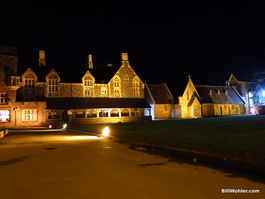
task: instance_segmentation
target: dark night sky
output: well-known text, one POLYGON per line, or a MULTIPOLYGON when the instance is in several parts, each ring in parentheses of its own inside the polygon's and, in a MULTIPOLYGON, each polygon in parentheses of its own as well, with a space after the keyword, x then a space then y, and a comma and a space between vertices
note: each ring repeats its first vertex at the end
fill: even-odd
POLYGON ((233 1, 187 1, 183 2, 165 1, 118 1, 114 0, 110 1, 67 1, 61 4, 50 1, 40 1, 22 0, 20 1, 3 1, 0 10, 0 45, 13 45, 17 47, 19 59, 23 61, 36 61, 39 48, 46 51, 47 63, 75 63, 86 64, 87 54, 93 54, 93 63, 109 62, 121 66, 120 53, 125 52, 129 53, 130 64, 141 78, 149 83, 159 83, 166 82, 170 84, 187 80, 189 74, 196 84, 218 84, 223 85, 232 72, 243 80, 251 78, 251 71, 265 68, 265 14, 263 4, 252 1, 240 1, 240 3, 230 3, 233 1))

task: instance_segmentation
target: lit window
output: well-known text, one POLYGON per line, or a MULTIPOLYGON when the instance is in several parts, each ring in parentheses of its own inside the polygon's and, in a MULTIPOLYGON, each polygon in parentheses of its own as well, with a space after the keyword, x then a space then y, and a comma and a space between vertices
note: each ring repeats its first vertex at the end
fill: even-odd
POLYGON ((24 80, 24 84, 25 88, 34 88, 35 86, 35 79, 33 74, 31 73, 30 73, 26 75, 24 80))
POLYGON ((19 86, 20 84, 20 77, 16 76, 9 76, 8 81, 8 86, 19 86))
POLYGON ((47 85, 48 93, 49 96, 57 96, 58 94, 58 78, 59 80, 58 76, 57 76, 53 74, 49 76, 48 79, 47 85))
POLYGON ((83 81, 84 89, 84 96, 89 96, 89 97, 93 96, 93 79, 92 77, 88 75, 88 76, 85 77, 83 81))
POLYGON ((0 110, 0 122, 9 122, 10 120, 10 111, 8 110, 0 110))
POLYGON ((116 77, 114 80, 114 91, 115 97, 120 97, 120 82, 119 78, 116 77))
POLYGON ((114 87, 119 87, 119 82, 117 81, 114 82, 114 87))
POLYGON ((6 92, 0 92, 0 104, 7 104, 8 103, 8 99, 7 94, 6 92))
POLYGON ((103 95, 107 95, 107 88, 105 87, 101 87, 101 94, 103 95))
POLYGON ((87 96, 92 96, 93 94, 93 89, 90 87, 85 87, 84 91, 84 95, 87 96))
POLYGON ((84 83, 85 88, 86 87, 93 86, 93 81, 91 80, 85 80, 84 83))
POLYGON ((25 109, 23 110, 22 111, 22 121, 37 121, 37 109, 25 109))
POLYGON ((139 82, 138 78, 134 78, 133 83, 133 96, 135 97, 139 97, 139 82))
POLYGON ((120 93, 119 90, 114 90, 115 96, 116 97, 120 97, 120 93))

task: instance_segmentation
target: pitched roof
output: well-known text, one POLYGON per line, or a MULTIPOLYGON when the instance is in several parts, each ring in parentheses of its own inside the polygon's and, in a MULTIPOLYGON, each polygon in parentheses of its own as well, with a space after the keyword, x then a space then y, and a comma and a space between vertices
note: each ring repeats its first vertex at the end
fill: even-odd
POLYGON ((105 83, 109 83, 108 82, 117 71, 118 69, 117 67, 99 66, 95 65, 93 69, 89 69, 87 65, 85 64, 81 65, 75 64, 51 64, 44 66, 39 66, 38 63, 19 63, 18 70, 18 74, 21 75, 29 68, 31 68, 38 77, 38 82, 46 82, 45 78, 48 73, 53 69, 57 72, 61 79, 62 84, 63 83, 80 83, 82 82, 82 78, 85 74, 88 71, 92 72, 91 73, 95 78, 96 83, 102 83, 103 80, 105 83))
POLYGON ((166 84, 167 83, 162 83, 164 84, 155 85, 151 84, 147 84, 148 89, 152 98, 153 99, 155 104, 168 104, 173 102, 173 98, 166 84))
POLYGON ((195 87, 200 97, 201 103, 205 103, 224 104, 244 104, 244 102, 242 99, 234 89, 230 86, 211 86, 199 85, 195 85, 195 87))
POLYGON ((150 108, 150 106, 146 101, 145 99, 141 98, 48 98, 46 99, 47 103, 47 109, 83 109, 102 108, 150 108))

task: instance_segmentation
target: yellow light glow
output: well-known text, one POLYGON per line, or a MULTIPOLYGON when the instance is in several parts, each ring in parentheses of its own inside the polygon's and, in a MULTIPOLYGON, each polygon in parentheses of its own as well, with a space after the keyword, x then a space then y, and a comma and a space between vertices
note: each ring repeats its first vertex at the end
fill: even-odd
POLYGON ((102 136, 107 137, 105 136, 109 136, 110 132, 110 130, 108 126, 107 126, 103 129, 102 134, 102 136))
POLYGON ((63 138, 66 140, 80 140, 95 139, 100 139, 100 137, 96 136, 67 136, 63 138))

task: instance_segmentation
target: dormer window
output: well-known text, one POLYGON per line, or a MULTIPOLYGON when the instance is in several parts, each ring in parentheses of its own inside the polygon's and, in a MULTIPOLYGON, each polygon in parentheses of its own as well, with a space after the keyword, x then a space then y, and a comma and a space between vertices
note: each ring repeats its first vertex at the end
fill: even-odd
POLYGON ((220 90, 217 90, 217 94, 220 95, 220 90))
POLYGON ((226 89, 225 91, 225 95, 228 95, 228 91, 226 89))
POLYGON ((84 82, 84 86, 87 87, 93 86, 93 81, 91 80, 85 80, 84 82))
POLYGON ((59 77, 57 75, 53 74, 52 73, 49 77, 48 75, 47 82, 48 96, 57 96, 58 94, 58 87, 59 77))
POLYGON ((34 88, 35 86, 35 78, 33 74, 31 73, 29 73, 25 75, 24 80, 24 87, 27 88, 34 88))
POLYGON ((24 84, 25 88, 34 88, 35 86, 35 79, 27 78, 29 79, 25 79, 24 84))
POLYGON ((209 95, 212 95, 212 90, 209 90, 209 95))
POLYGON ((89 76, 87 76, 83 79, 84 91, 84 96, 91 97, 93 96, 93 81, 92 77, 88 75, 89 76))

